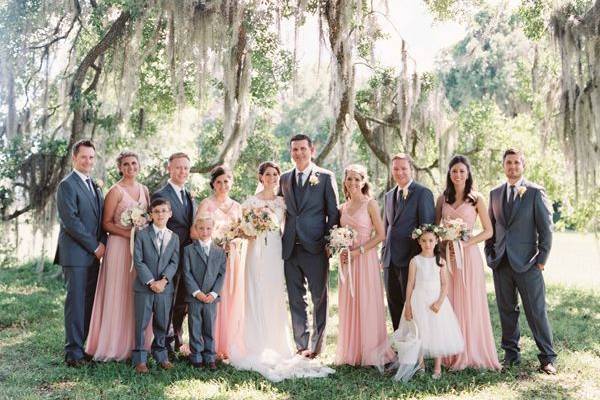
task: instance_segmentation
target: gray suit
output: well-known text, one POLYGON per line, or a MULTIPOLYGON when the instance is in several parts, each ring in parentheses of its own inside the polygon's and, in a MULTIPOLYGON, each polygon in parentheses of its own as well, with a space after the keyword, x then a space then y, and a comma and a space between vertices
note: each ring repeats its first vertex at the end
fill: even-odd
POLYGON ((145 331, 152 317, 154 338, 151 349, 153 357, 160 363, 168 360, 167 346, 165 342, 168 329, 169 314, 171 307, 174 289, 172 282, 176 272, 179 259, 179 240, 177 235, 171 232, 169 242, 164 241, 161 250, 158 246, 154 226, 150 225, 144 229, 136 233, 133 260, 138 274, 133 286, 134 294, 135 320, 135 347, 132 353, 132 364, 147 363, 147 353, 144 346, 145 342, 145 331), (147 284, 153 280, 159 281, 164 276, 169 282, 162 293, 154 293, 147 284))
POLYGON ((213 331, 216 312, 216 302, 220 300, 220 296, 212 303, 203 303, 191 295, 198 290, 205 294, 212 292, 219 294, 223 286, 226 267, 226 256, 224 251, 218 246, 211 244, 209 254, 207 258, 199 242, 195 241, 184 248, 183 269, 183 277, 188 294, 186 300, 189 304, 188 322, 191 354, 189 359, 193 363, 208 363, 215 362, 216 356, 213 331))
POLYGON ((384 201, 384 227, 386 235, 382 250, 382 260, 388 305, 394 330, 398 328, 406 296, 406 290, 408 278, 408 266, 411 258, 419 252, 419 247, 417 242, 411 238, 412 231, 417 227, 423 224, 431 224, 435 222, 435 208, 432 191, 422 185, 413 181, 408 188, 408 193, 405 200, 401 193, 398 200, 397 194, 400 189, 396 187, 385 194, 384 201))
MULTIPOLYGON (((196 206, 187 189, 185 198, 187 207, 184 207, 173 187, 168 183, 152 195, 152 200, 159 198, 164 198, 170 202, 172 210, 172 216, 167 223, 167 227, 177 235, 179 239, 179 254, 183 256, 183 250, 185 246, 191 243, 190 234, 190 229, 192 225, 196 206)), ((182 329, 183 321, 187 312, 185 287, 184 283, 180 283, 183 268, 181 258, 177 273, 174 278, 173 285, 175 289, 173 293, 174 297, 172 308, 169 319, 169 326, 172 320, 173 331, 169 333, 168 342, 169 350, 173 341, 176 349, 183 344, 182 339, 182 329)))
POLYGON ((286 206, 286 218, 282 244, 285 274, 295 342, 298 350, 309 349, 309 336, 305 284, 307 280, 314 308, 313 317, 314 331, 310 342, 310 352, 319 353, 323 342, 327 316, 327 285, 329 262, 325 249, 326 243, 325 237, 333 226, 339 224, 338 198, 335 177, 331 171, 314 166, 311 175, 307 176, 303 186, 299 187, 296 182, 295 168, 281 175, 279 195, 283 195, 286 206), (311 176, 317 177, 319 183, 311 184, 311 176))
POLYGON ((502 329, 502 347, 505 351, 505 362, 520 362, 520 350, 519 343, 520 333, 518 323, 519 312, 517 290, 520 294, 527 319, 540 353, 538 357, 542 365, 553 362, 556 357, 552 343, 552 334, 546 311, 545 294, 545 285, 542 273, 536 266, 538 263, 545 264, 548 258, 552 241, 552 231, 551 210, 543 188, 535 184, 524 181, 523 186, 527 189, 522 195, 516 194, 512 209, 507 200, 507 184, 502 184, 493 189, 490 193, 489 215, 493 226, 494 235, 485 242, 485 252, 488 265, 493 271, 495 289, 502 329))
POLYGON ((62 266, 67 286, 67 295, 65 301, 65 332, 66 336, 65 355, 66 360, 81 360, 84 356, 84 344, 88 334, 89 327, 98 274, 99 262, 94 253, 101 243, 106 243, 106 234, 102 228, 103 195, 101 190, 92 182, 93 193, 76 173, 72 172, 59 183, 57 194, 57 203, 60 228, 58 240, 58 245, 54 262, 62 266))

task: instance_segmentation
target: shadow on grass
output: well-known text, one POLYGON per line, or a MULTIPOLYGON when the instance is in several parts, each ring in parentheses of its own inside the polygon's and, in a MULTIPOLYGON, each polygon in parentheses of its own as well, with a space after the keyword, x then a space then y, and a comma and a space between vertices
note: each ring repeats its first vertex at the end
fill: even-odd
MULTIPOLYGON (((398 383, 371 368, 335 367, 336 373, 328 378, 288 380, 280 383, 269 382, 256 373, 236 370, 224 365, 216 372, 192 369, 184 360, 176 362, 176 367, 170 371, 159 370, 154 363, 150 363, 151 373, 145 376, 136 375, 127 363, 102 363, 76 370, 65 367, 62 362, 63 332, 62 317, 63 284, 58 280, 48 280, 43 276, 38 280, 31 266, 25 266, 0 270, 0 280, 7 288, 23 288, 23 294, 16 290, 0 293, 0 302, 9 306, 2 317, 8 327, 0 332, 0 374, 5 390, 3 394, 11 398, 37 397, 42 396, 57 398, 166 398, 229 398, 278 397, 300 399, 366 398, 385 398, 436 395, 465 395, 482 391, 504 382, 516 388, 522 398, 533 398, 542 393, 551 393, 559 397, 571 398, 572 394, 565 389, 544 381, 525 386, 519 391, 518 375, 511 373, 484 372, 473 370, 444 374, 441 380, 435 381, 428 375, 420 376, 405 384, 398 383), (26 294, 26 288, 34 288, 30 294, 26 294)), ((600 310, 600 295, 552 286, 547 293, 551 304, 550 318, 554 328, 559 356, 562 349, 587 349, 600 339, 599 321, 593 317, 593 310, 600 310)), ((524 357, 535 359, 537 350, 530 339, 524 349, 524 357)), ((495 333, 499 333, 495 303, 490 302, 495 333)), ((534 379, 534 365, 524 363, 525 374, 534 379)), ((329 343, 327 353, 335 352, 335 343, 329 343)), ((523 329, 523 338, 531 337, 528 329, 523 329)), ((338 279, 333 271, 330 279, 338 279)))

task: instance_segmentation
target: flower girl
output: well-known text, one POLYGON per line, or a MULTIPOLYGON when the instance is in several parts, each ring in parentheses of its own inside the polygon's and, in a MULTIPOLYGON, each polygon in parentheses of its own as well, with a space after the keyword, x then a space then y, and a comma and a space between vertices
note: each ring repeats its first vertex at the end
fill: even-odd
POLYGON ((430 224, 426 224, 414 230, 412 237, 418 240, 422 252, 410 260, 407 290, 407 298, 398 332, 404 329, 403 324, 409 324, 414 318, 421 340, 421 356, 419 362, 421 369, 424 369, 423 357, 434 358, 434 369, 432 377, 439 380, 441 373, 441 357, 457 354, 463 351, 464 344, 459 325, 450 303, 446 298, 447 290, 447 270, 444 260, 440 259, 439 236, 443 228, 430 224))

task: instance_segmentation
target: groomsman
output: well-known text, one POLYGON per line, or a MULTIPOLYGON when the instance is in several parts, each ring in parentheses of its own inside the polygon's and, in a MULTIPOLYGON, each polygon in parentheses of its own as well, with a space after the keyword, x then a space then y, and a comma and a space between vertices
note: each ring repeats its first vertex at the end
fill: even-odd
POLYGON ((528 181, 523 177, 525 162, 523 153, 515 149, 507 149, 503 156, 503 166, 507 181, 494 188, 490 193, 489 213, 494 234, 485 244, 485 252, 488 265, 493 271, 494 284, 502 331, 502 347, 505 351, 504 367, 520 364, 520 333, 518 320, 520 312, 518 302, 517 292, 520 294, 526 317, 539 351, 540 370, 548 374, 556 374, 555 362, 556 354, 553 348, 553 337, 546 309, 544 278, 542 272, 549 256, 552 242, 552 230, 551 209, 543 187, 528 181))
POLYGON ((382 250, 382 258, 388 305, 392 320, 394 330, 398 329, 406 296, 406 290, 408 278, 408 267, 411 258, 418 253, 418 243, 410 237, 412 232, 418 225, 435 223, 435 206, 432 192, 427 188, 412 179, 413 162, 409 155, 402 153, 397 153, 392 159, 392 175, 396 186, 384 195, 384 225, 386 236, 382 250))
MULTIPOLYGON (((166 199, 171 203, 172 215, 166 226, 178 236, 180 249, 179 254, 183 254, 183 248, 191 243, 190 232, 195 212, 195 204, 189 192, 185 187, 190 174, 191 162, 189 156, 181 151, 171 155, 168 160, 167 170, 170 177, 167 184, 154 193, 151 200, 162 198, 166 199)), ((170 350, 178 351, 182 345, 182 325, 187 312, 185 285, 180 281, 183 269, 182 262, 182 257, 180 257, 177 273, 174 278, 174 301, 169 320, 169 326, 172 322, 172 331, 167 339, 167 345, 170 350)))
POLYGON ((95 146, 90 140, 80 140, 73 145, 72 152, 73 171, 60 182, 57 193, 57 203, 60 228, 58 240, 58 245, 54 262, 62 266, 65 279, 67 292, 64 309, 66 343, 65 348, 65 361, 68 366, 78 367, 85 363, 87 358, 84 352, 84 344, 87 338, 97 280, 100 260, 104 255, 107 236, 102 227, 103 196, 102 192, 90 177, 95 161, 95 146))

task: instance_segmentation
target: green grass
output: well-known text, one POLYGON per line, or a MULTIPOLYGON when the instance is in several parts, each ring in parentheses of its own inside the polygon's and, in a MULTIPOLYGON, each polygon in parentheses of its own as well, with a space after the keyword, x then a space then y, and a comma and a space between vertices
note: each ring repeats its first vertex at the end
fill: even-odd
MULTIPOLYGON (((167 398, 171 399, 202 398, 218 399, 273 398, 314 399, 428 398, 529 399, 561 399, 600 398, 600 291, 548 282, 549 312, 559 356, 559 375, 552 377, 537 373, 537 351, 523 315, 521 323, 522 331, 523 365, 507 373, 485 372, 469 370, 458 373, 444 373, 442 380, 434 381, 427 375, 418 377, 406 384, 397 383, 370 368, 335 367, 337 373, 326 379, 302 379, 271 383, 255 373, 239 371, 225 365, 215 373, 191 369, 186 362, 180 360, 172 371, 161 371, 152 363, 150 375, 138 377, 126 363, 105 363, 79 369, 66 368, 62 362, 63 332, 62 319, 64 292, 61 282, 50 277, 57 271, 51 266, 45 275, 37 276, 31 264, 0 268, 0 399, 72 399, 167 398)), ((337 326, 335 281, 332 275, 331 311, 326 352, 322 361, 331 363, 334 355, 337 326)), ((490 291, 489 298, 494 330, 498 337, 499 323, 493 295, 490 291)))

